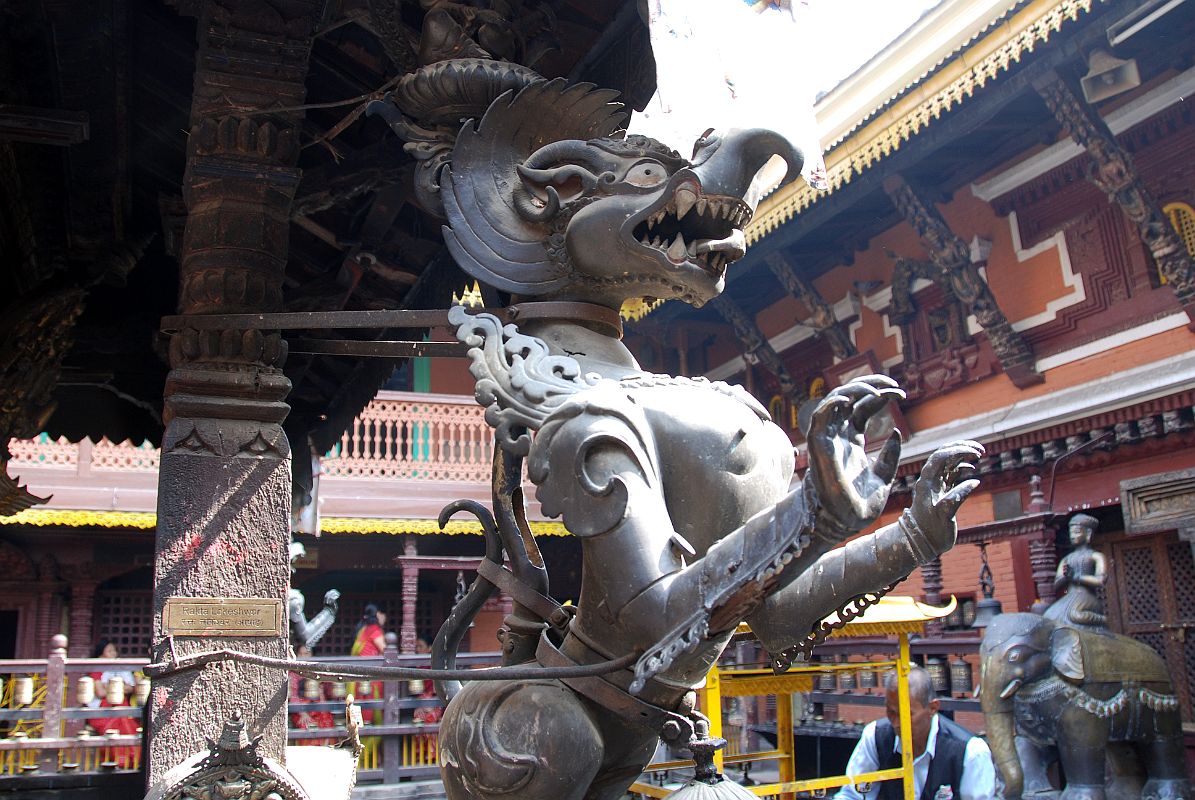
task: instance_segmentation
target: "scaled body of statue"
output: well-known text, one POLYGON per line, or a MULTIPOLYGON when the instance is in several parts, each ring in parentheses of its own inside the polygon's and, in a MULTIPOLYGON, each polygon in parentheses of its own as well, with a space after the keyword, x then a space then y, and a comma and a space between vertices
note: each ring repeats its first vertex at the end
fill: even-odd
POLYGON ((1091 539, 1098 525, 1098 519, 1086 514, 1076 514, 1069 522, 1068 530, 1070 540, 1075 549, 1064 558, 1059 565, 1054 583, 1055 593, 1066 591, 1043 614, 1056 623, 1105 628, 1107 620, 1099 593, 1106 580, 1105 557, 1090 546, 1091 539))
POLYGON ((754 211, 753 176, 775 154, 797 176, 802 155, 775 132, 757 129, 702 136, 689 160, 650 138, 620 135, 622 116, 611 92, 546 80, 498 97, 480 121, 466 124, 439 179, 448 223, 444 235, 454 257, 470 275, 517 298, 516 325, 457 307, 450 316, 470 350, 477 395, 497 433, 495 517, 464 501, 446 510, 478 513, 490 534, 481 576, 436 638, 434 665, 449 666, 468 617, 498 585, 513 595, 516 607, 502 633, 506 663, 591 664, 634 654, 634 666, 602 678, 475 682, 441 687, 451 698, 439 731, 442 774, 449 799, 604 800, 620 797, 650 759, 660 737, 683 746, 694 734, 694 691, 745 618, 781 669, 820 638, 812 630, 826 615, 865 603, 954 545, 956 509, 978 482, 970 478, 983 449, 967 441, 943 447, 928 459, 901 520, 839 547, 871 524, 884 509, 899 459, 900 435, 890 437, 873 461, 864 451, 863 431, 869 418, 903 393, 883 375, 862 378, 832 391, 815 410, 808 438, 810 468, 795 488, 793 445, 756 400, 738 386, 644 372, 621 341, 618 310, 629 297, 676 298, 699 306, 722 292, 726 268, 745 253, 743 229, 754 211), (524 456, 542 508, 582 541, 583 562, 579 604, 565 610, 550 600, 542 561, 519 512, 518 469, 524 456))

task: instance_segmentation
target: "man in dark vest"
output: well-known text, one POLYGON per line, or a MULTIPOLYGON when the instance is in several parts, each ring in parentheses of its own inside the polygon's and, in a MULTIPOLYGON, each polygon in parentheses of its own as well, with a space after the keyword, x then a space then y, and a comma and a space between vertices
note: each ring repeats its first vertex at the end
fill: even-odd
MULTIPOLYGON (((930 674, 920 667, 913 667, 909 675, 910 715, 914 763, 914 796, 919 800, 991 800, 995 795, 995 772, 990 750, 984 741, 937 712, 940 704, 934 693, 930 674)), ((887 719, 878 720, 866 726, 847 766, 846 775, 854 775, 901 767, 901 750, 899 730, 899 701, 896 674, 890 672, 884 679, 887 719)), ((903 788, 901 780, 890 780, 874 784, 845 785, 837 795, 837 800, 902 800, 903 788)))

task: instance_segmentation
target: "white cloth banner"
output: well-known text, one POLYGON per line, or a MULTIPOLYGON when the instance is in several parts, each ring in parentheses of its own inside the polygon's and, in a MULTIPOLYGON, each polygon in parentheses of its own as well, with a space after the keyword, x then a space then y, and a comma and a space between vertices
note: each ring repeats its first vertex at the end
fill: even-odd
POLYGON ((803 177, 816 189, 828 188, 813 111, 814 91, 811 71, 801 65, 802 38, 817 35, 808 29, 808 3, 801 0, 646 0, 651 43, 657 66, 657 91, 644 112, 633 114, 631 130, 658 139, 688 157, 694 141, 710 128, 765 127, 783 134, 804 151, 803 177))

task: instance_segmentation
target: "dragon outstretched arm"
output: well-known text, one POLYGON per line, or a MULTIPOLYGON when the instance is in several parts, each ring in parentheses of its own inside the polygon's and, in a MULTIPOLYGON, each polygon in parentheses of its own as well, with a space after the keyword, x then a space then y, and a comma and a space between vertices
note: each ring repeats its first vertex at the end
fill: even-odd
POLYGON ((821 555, 814 564, 764 600, 763 605, 746 619, 773 659, 777 670, 786 669, 797 657, 805 657, 831 630, 820 622, 836 611, 842 623, 856 615, 917 568, 935 559, 955 545, 957 530, 954 516, 960 504, 979 482, 969 477, 984 449, 975 442, 963 441, 943 447, 931 455, 914 487, 912 504, 896 522, 821 555))
POLYGON ((568 529, 585 540, 585 563, 608 574, 582 586, 580 623, 591 633, 605 627, 645 650, 635 669, 634 693, 651 677, 667 672, 670 681, 700 680, 709 654, 697 646, 730 631, 771 595, 783 598, 758 616, 772 647, 788 648, 809 634, 813 623, 856 596, 891 584, 954 544, 954 511, 978 482, 964 479, 983 450, 970 442, 939 450, 927 463, 914 492, 913 508, 896 524, 835 554, 830 551, 872 519, 884 504, 873 497, 848 496, 871 481, 885 500, 898 447, 889 447, 876 463, 854 458, 863 441, 857 432, 880 406, 876 389, 850 385, 831 397, 818 424, 836 431, 831 484, 815 460, 802 485, 699 553, 674 529, 660 485, 660 467, 641 409, 614 386, 593 388, 582 400, 561 407, 544 426, 532 454, 530 469, 545 514, 563 514, 568 529), (822 592, 827 599, 794 625, 772 626, 772 618, 822 592))

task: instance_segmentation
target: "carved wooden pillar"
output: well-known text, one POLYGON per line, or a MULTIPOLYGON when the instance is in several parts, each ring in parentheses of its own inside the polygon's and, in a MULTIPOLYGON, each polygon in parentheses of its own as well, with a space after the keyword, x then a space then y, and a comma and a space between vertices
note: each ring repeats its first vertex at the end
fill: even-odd
MULTIPOLYGON (((171 339, 158 498, 153 640, 155 661, 172 652, 161 614, 168 597, 243 597, 285 605, 289 581, 290 447, 280 425, 290 410, 284 401, 291 386, 281 371, 287 347, 278 332, 238 327, 221 316, 280 310, 288 247, 290 206, 301 175, 296 167, 302 112, 275 111, 302 105, 313 29, 321 4, 302 0, 279 0, 273 3, 238 4, 198 3, 198 44, 184 190, 188 214, 180 257, 180 314, 197 315, 171 339)), ((223 723, 239 710, 251 735, 263 735, 259 753, 283 761, 286 741, 287 675, 282 671, 230 662, 154 680, 149 731, 149 780, 151 784, 219 734, 223 723)), ((180 655, 217 647, 279 658, 288 655, 288 631, 284 620, 272 636, 206 638, 173 636, 173 651, 180 655)))
POLYGON ((857 355, 857 349, 846 332, 838 322, 831 307, 820 294, 813 285, 801 278, 792 267, 784 256, 778 253, 771 253, 764 257, 765 263, 788 293, 802 303, 809 310, 811 325, 830 346, 836 358, 843 360, 857 355))
MULTIPOLYGON (((926 603, 937 606, 941 605, 943 584, 942 579, 942 564, 939 558, 922 565, 921 571, 923 591, 926 603)), ((943 624, 941 620, 936 619, 927 623, 926 628, 929 635, 938 635, 942 632, 943 624)))
POLYGON ((1055 542, 1055 530, 1047 525, 1043 530, 1034 534, 1029 541, 1030 564, 1038 601, 1035 605, 1035 611, 1038 606, 1043 608, 1050 605, 1057 599, 1054 587, 1054 580, 1058 566, 1058 561, 1055 542))
POLYGON ((59 632, 60 607, 57 596, 58 582, 57 564, 52 556, 46 555, 37 562, 38 593, 35 652, 44 652, 50 648, 50 637, 59 632))
MULTIPOLYGON (((417 648, 416 607, 418 595, 418 581, 420 569, 416 564, 403 563, 402 568, 401 601, 402 612, 399 641, 400 652, 404 654, 414 654, 417 648)), ((419 555, 414 537, 408 537, 404 543, 404 556, 419 555)))
POLYGON ((1107 194, 1110 201, 1116 203, 1139 229, 1142 240, 1149 249, 1161 273, 1195 328, 1195 268, 1185 246, 1138 175, 1131 157, 1121 146, 1103 119, 1091 105, 1079 99, 1069 82, 1055 73, 1035 83, 1035 88, 1067 134, 1085 149, 1092 161, 1087 174, 1087 179, 1107 194))
MULTIPOLYGON (((800 389, 782 361, 753 320, 747 313, 725 294, 710 301, 710 305, 733 327, 736 335, 743 347, 743 356, 749 365, 760 364, 779 381, 781 392, 796 405, 805 399, 804 392, 800 389)), ((748 382, 750 385, 750 370, 748 370, 748 382)))
MULTIPOLYGON (((68 642, 69 656, 73 658, 88 658, 93 644, 92 639, 94 630, 95 596, 98 584, 95 580, 81 579, 71 579, 71 596, 70 600, 68 642)), ((128 656, 137 656, 142 655, 137 653, 129 653, 128 656)))
POLYGON ((934 264, 941 270, 951 292, 976 319, 985 332, 1005 372, 1015 385, 1022 388, 1042 382, 1045 378, 1036 371, 1034 354, 1022 336, 1014 330, 1000 309, 988 285, 971 259, 968 245, 951 230, 932 203, 922 197, 898 174, 884 180, 884 188, 895 206, 915 230, 934 264))

